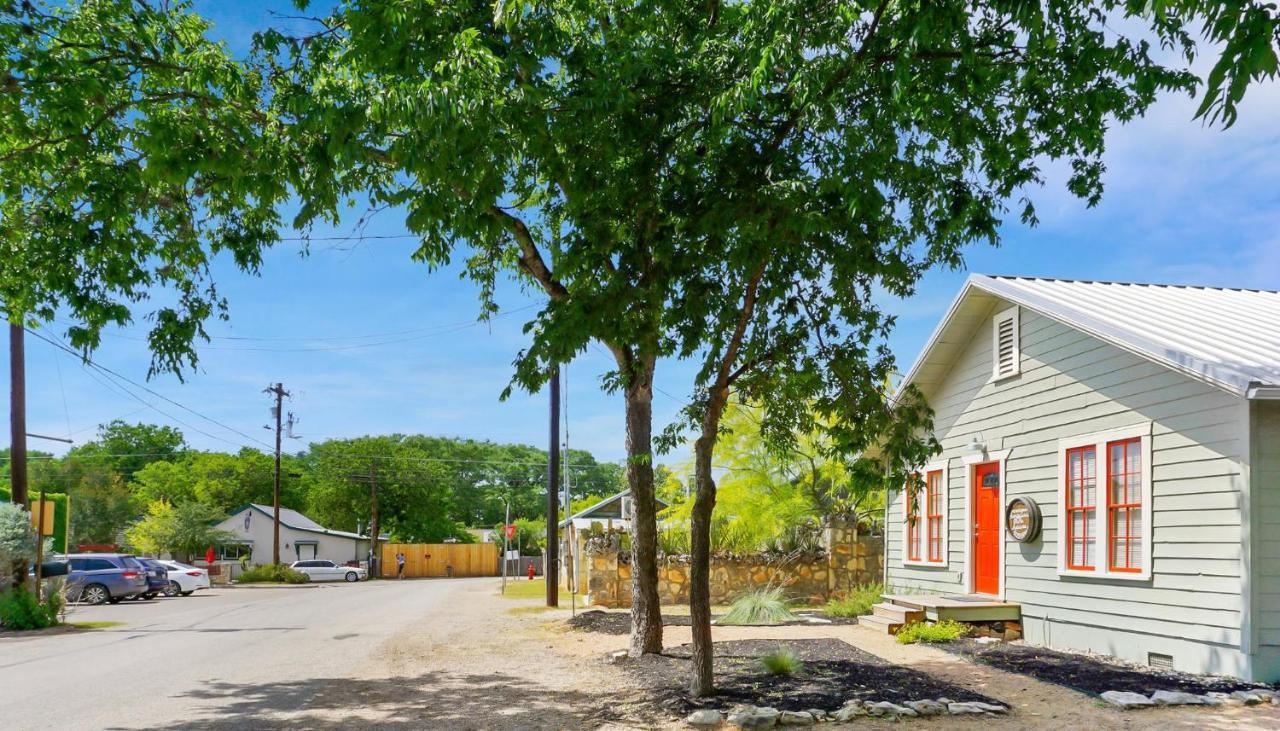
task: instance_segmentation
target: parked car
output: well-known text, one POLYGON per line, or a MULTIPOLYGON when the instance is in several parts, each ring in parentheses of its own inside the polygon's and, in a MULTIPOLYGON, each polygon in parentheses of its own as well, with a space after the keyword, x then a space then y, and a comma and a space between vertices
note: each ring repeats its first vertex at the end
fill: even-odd
POLYGON ((71 554, 66 557, 70 570, 67 576, 66 592, 70 600, 92 604, 113 603, 145 593, 149 590, 147 571, 135 557, 128 554, 103 553, 99 554, 71 554))
POLYGON ((340 565, 328 560, 304 560, 295 562, 291 566, 291 568, 308 576, 310 581, 339 581, 356 582, 367 578, 366 568, 340 565))
POLYGON ((161 560, 160 563, 164 565, 168 571, 168 584, 164 592, 168 596, 189 596, 198 590, 210 589, 210 582, 207 570, 170 560, 161 560))
POLYGON ((169 585, 168 572, 167 568, 159 560, 143 557, 134 557, 145 569, 148 585, 148 591, 135 597, 141 599, 150 600, 165 592, 169 585))

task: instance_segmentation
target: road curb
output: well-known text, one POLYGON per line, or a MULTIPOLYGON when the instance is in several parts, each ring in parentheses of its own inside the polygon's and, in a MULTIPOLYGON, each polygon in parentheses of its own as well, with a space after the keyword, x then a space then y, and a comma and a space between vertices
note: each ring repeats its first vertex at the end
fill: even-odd
POLYGON ((318 584, 311 583, 301 584, 267 584, 252 583, 248 584, 234 584, 220 585, 215 588, 250 589, 281 589, 285 590, 308 589, 314 589, 319 588, 318 584))

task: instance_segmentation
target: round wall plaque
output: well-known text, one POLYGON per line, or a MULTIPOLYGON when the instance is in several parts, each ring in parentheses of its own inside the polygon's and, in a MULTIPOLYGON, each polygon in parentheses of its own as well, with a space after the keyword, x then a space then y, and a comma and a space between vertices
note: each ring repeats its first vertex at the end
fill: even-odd
POLYGON ((1006 510, 1006 527, 1009 534, 1013 539, 1023 543, 1033 541, 1039 536, 1042 522, 1041 512, 1036 502, 1030 498, 1022 497, 1015 497, 1009 501, 1006 510))

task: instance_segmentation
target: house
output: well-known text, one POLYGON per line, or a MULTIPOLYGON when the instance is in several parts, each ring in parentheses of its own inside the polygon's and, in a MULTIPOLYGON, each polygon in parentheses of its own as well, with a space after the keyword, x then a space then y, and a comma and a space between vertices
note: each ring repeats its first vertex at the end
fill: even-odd
MULTIPOLYGON (((626 489, 600 501, 562 520, 560 524, 563 560, 567 576, 575 577, 575 586, 585 590, 587 566, 582 559, 586 541, 590 534, 596 530, 629 532, 632 512, 630 490, 626 489)), ((657 512, 664 509, 669 505, 660 499, 655 499, 657 512)), ((565 577, 560 577, 563 584, 565 577)))
POLYGON ((919 470, 917 487, 892 491, 887 509, 886 584, 909 595, 889 595, 869 622, 889 630, 914 616, 1020 620, 1023 637, 1032 644, 1112 655, 1128 661, 1186 671, 1222 673, 1265 682, 1280 680, 1280 292, 975 275, 970 277, 903 381, 920 389, 934 410, 934 433, 943 451, 919 470))
MULTIPOLYGON (((325 559, 340 563, 368 560, 369 536, 350 532, 327 529, 299 512, 280 507, 280 561, 287 564, 298 560, 325 559)), ((268 505, 248 504, 233 512, 228 518, 217 525, 218 529, 232 532, 236 537, 235 541, 223 548, 219 556, 222 560, 238 561, 246 558, 250 564, 271 564, 273 556, 273 536, 274 508, 268 505)), ((384 534, 380 539, 385 541, 390 537, 384 534)))

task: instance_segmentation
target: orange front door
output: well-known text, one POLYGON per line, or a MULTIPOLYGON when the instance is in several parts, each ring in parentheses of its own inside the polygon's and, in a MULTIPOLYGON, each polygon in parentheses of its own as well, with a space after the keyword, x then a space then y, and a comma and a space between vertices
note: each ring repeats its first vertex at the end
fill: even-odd
POLYGON ((1001 533, 1000 477, 999 462, 975 465, 973 505, 973 544, 974 592, 995 595, 999 593, 1001 533))

